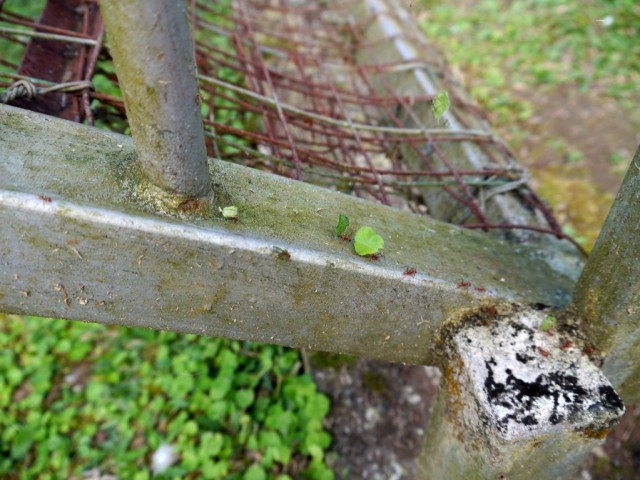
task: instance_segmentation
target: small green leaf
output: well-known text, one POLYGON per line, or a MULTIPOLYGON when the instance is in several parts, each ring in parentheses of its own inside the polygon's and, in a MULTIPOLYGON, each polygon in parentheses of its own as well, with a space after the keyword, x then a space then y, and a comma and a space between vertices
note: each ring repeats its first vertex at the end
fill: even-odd
POLYGON ((255 398, 254 391, 250 389, 241 389, 235 392, 235 401, 239 408, 246 408, 250 406, 253 402, 255 398))
POLYGON ((384 241, 382 237, 376 233, 374 229, 365 225, 358 230, 355 236, 355 242, 354 244, 356 253, 362 256, 374 254, 376 253, 384 247, 384 241))
POLYGON ((263 468, 260 465, 254 464, 247 469, 243 476, 243 480, 266 480, 267 475, 263 468))
POLYGON ((433 100, 433 114, 436 119, 442 118, 447 111, 448 111, 450 104, 448 92, 446 90, 442 90, 436 94, 433 100))
POLYGON ((235 206, 231 206, 227 207, 222 208, 222 214, 225 219, 232 219, 237 220, 238 218, 238 208, 235 206))
POLYGON ((13 440, 11 447, 11 457, 15 459, 22 459, 30 449, 36 439, 37 425, 30 424, 20 428, 13 440))
POLYGON ((105 397, 106 390, 106 386, 98 381, 90 381, 86 388, 86 396, 88 401, 92 403, 102 401, 105 397))
POLYGON ((338 223, 336 227, 336 236, 339 236, 343 234, 348 226, 349 226, 349 217, 343 214, 339 215, 338 223))
POLYGON ((554 328, 557 322, 557 320, 555 316, 551 315, 547 315, 543 320, 540 328, 541 328, 542 331, 546 331, 550 330, 554 328))

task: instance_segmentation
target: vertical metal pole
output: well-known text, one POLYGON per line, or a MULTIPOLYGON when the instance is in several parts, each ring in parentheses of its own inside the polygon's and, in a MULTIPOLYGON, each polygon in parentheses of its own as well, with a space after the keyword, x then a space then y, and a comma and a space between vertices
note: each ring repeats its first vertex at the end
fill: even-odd
POLYGON ((140 166, 151 182, 164 190, 182 196, 192 198, 206 195, 210 191, 210 187, 194 55, 187 17, 186 2, 173 0, 101 0, 100 2, 108 37, 108 41, 124 96, 128 119, 130 123, 140 166))
POLYGON ((441 388, 431 418, 425 444, 416 468, 416 480, 450 479, 466 479, 553 480, 570 477, 593 448, 602 442, 606 433, 625 411, 622 402, 608 381, 582 351, 576 339, 570 339, 567 333, 541 330, 546 314, 534 309, 504 305, 490 308, 498 314, 487 312, 458 332, 447 343, 441 388))
POLYGON ((640 400, 640 196, 640 148, 635 155, 592 253, 578 282, 574 296, 574 305, 584 320, 584 327, 590 339, 606 358, 603 368, 604 372, 628 404, 640 400))

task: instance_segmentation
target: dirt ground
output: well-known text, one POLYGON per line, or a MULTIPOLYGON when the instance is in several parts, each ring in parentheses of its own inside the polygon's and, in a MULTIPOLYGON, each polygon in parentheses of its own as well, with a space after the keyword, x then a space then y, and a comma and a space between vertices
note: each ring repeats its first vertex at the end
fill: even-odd
MULTIPOLYGON (((559 87, 551 90, 532 92, 514 92, 533 100, 536 113, 522 126, 531 134, 515 148, 518 158, 533 171, 536 187, 550 196, 557 195, 555 208, 560 220, 594 232, 587 232, 587 238, 596 237, 636 147, 640 142, 640 121, 630 113, 621 110, 614 101, 602 98, 594 91, 584 94, 570 87, 559 87), (567 150, 583 152, 584 156, 577 162, 567 162, 565 154, 567 150), (559 137, 564 143, 562 150, 555 147, 544 139, 559 137), (625 158, 625 165, 614 165, 610 160, 615 153, 625 158)), ((355 360, 332 357, 335 362, 315 361, 314 375, 320 389, 329 395, 334 403, 326 423, 334 438, 330 460, 338 479, 400 480, 412 478, 416 459, 420 451, 440 376, 436 369, 416 366, 405 366, 361 359, 355 360)), ((593 451, 576 474, 575 480, 626 480, 640 477, 640 405, 629 405, 621 423, 609 435, 603 445, 593 451)))
POLYGON ((407 366, 363 359, 313 370, 318 389, 331 396, 332 406, 326 425, 333 435, 333 457, 329 456, 328 461, 336 474, 336 479, 358 479, 395 480, 412 478, 416 459, 421 449, 430 413, 438 388, 440 376, 438 369, 419 366, 407 366))

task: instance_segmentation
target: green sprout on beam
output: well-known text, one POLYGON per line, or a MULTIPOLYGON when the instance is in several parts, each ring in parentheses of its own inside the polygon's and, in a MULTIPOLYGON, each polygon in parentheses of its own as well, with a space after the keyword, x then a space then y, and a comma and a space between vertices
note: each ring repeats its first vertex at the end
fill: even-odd
POLYGON ((374 229, 367 226, 363 226, 356 232, 354 245, 356 253, 362 256, 373 255, 379 252, 384 246, 384 241, 382 237, 376 233, 374 229))
POLYGON ((222 214, 225 219, 230 219, 237 220, 239 215, 238 212, 238 208, 235 206, 230 206, 228 207, 224 207, 221 211, 222 214))
POLYGON ((551 315, 546 315, 542 322, 541 327, 540 327, 542 331, 548 331, 552 329, 556 326, 557 320, 555 316, 551 315))
POLYGON ((335 230, 336 232, 336 236, 340 236, 343 235, 349 225, 349 217, 343 214, 339 215, 338 223, 335 230))
POLYGON ((433 106, 432 111, 435 118, 438 119, 442 118, 449 109, 450 103, 448 92, 446 90, 442 90, 437 93, 434 98, 432 102, 433 106))

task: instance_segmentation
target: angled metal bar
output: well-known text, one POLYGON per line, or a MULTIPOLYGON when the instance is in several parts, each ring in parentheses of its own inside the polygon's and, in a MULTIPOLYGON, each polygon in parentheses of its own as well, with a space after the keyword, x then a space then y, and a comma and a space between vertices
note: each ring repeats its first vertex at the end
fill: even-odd
POLYGON ((209 178, 193 47, 187 19, 186 2, 170 0, 101 0, 100 5, 117 74, 123 93, 126 109, 140 164, 144 173, 153 184, 171 193, 188 198, 195 198, 208 194, 211 190, 209 178))
POLYGON ((640 148, 633 159, 602 230, 576 287, 573 304, 582 318, 584 330, 605 359, 602 369, 627 402, 640 401, 640 363, 638 353, 640 349, 640 148))
POLYGON ((515 246, 494 238, 320 188, 219 161, 209 167, 219 183, 217 200, 184 202, 177 208, 159 198, 141 178, 130 138, 8 107, 0 108, 0 266, 0 311, 239 338, 414 363, 435 363, 434 342, 440 327, 475 309, 507 302, 543 303, 558 306, 566 304, 573 282, 538 259, 541 252, 526 246, 515 246), (385 238, 385 256, 377 260, 356 256, 352 245, 334 236, 335 223, 342 212, 350 217, 354 229, 369 224, 385 238), (224 221, 217 208, 232 205, 239 209, 239 221, 224 221), (404 274, 410 268, 416 268, 415 275, 404 274))

